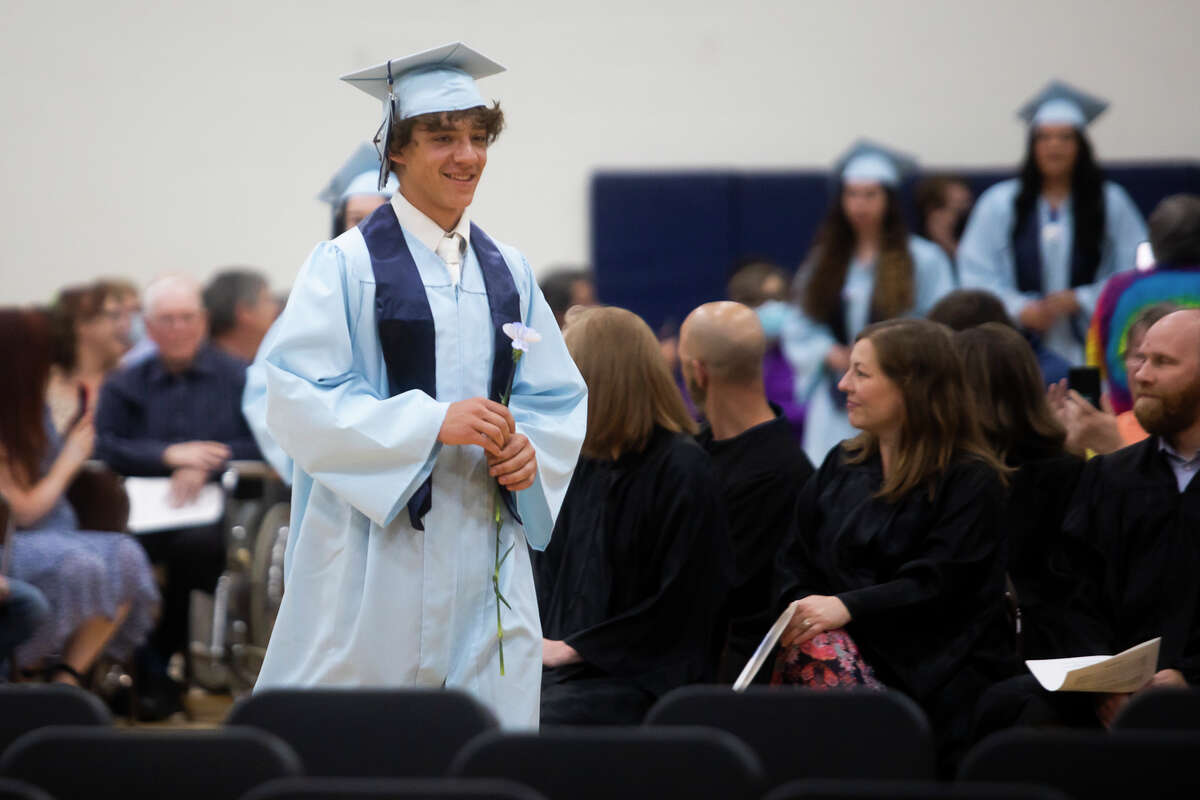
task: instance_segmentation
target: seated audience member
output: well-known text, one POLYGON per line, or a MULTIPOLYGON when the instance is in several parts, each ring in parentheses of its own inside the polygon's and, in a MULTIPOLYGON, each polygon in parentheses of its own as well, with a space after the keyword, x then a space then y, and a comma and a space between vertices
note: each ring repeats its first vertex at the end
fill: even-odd
POLYGON ((1121 414, 1133 407, 1132 387, 1125 357, 1132 349, 1129 344, 1138 315, 1151 306, 1166 302, 1187 307, 1200 306, 1200 195, 1176 194, 1161 201, 1149 218, 1149 239, 1155 262, 1151 269, 1123 272, 1109 279, 1099 297, 1088 334, 1087 347, 1087 364, 1100 368, 1114 413, 1121 414))
POLYGON ((1006 470, 986 444, 971 411, 961 363, 947 328, 919 318, 873 323, 857 336, 841 381, 851 422, 863 433, 834 447, 799 495, 794 525, 777 563, 779 610, 790 603, 795 611, 782 637, 773 683, 799 684, 820 688, 836 685, 888 686, 907 694, 925 709, 938 739, 944 765, 949 765, 965 744, 973 705, 986 686, 1012 670, 1012 643, 1003 608, 1006 544, 1000 527, 1006 470))
POLYGON ((49 617, 50 607, 44 595, 34 585, 0 575, 0 683, 6 681, 11 671, 9 660, 11 654, 16 647, 31 638, 49 617))
POLYGON ((280 311, 279 303, 271 292, 266 278, 259 272, 243 269, 230 269, 217 274, 204 290, 203 299, 209 322, 209 334, 213 345, 247 365, 253 361, 261 343, 280 311))
MULTIPOLYGON (((991 322, 1015 327, 1003 304, 997 296, 987 291, 976 289, 959 289, 949 293, 930 309, 926 318, 946 325, 956 332, 991 322)), ((1040 344, 1039 337, 1026 333, 1025 337, 1032 347, 1045 384, 1051 385, 1068 376, 1070 365, 1065 359, 1040 344)))
POLYGON ((123 306, 119 287, 105 282, 97 282, 90 285, 71 287, 61 291, 50 311, 53 340, 53 358, 46 398, 55 430, 62 435, 73 419, 84 410, 93 410, 104 379, 117 365, 130 346, 131 315, 123 306))
POLYGON ((729 529, 735 557, 736 581, 728 600, 729 623, 718 672, 718 681, 732 684, 773 622, 772 577, 775 557, 791 524, 796 495, 814 470, 778 406, 770 404, 764 392, 762 368, 766 341, 756 313, 740 303, 721 302, 702 305, 690 314, 681 328, 679 352, 688 393, 707 421, 696 438, 712 458, 729 518, 729 529))
MULTIPOLYGON (((1065 379, 1049 388, 1048 400, 1067 433, 1066 447, 1070 451, 1081 455, 1092 454, 1107 454, 1145 439, 1149 435, 1141 427, 1132 408, 1115 415, 1110 394, 1102 395, 1100 410, 1076 392, 1069 390, 1065 379)), ((1125 339, 1126 343, 1121 355, 1124 375, 1131 376, 1144 360, 1141 349, 1145 333, 1154 323, 1181 307, 1173 303, 1160 303, 1143 309, 1130 325, 1125 339)), ((1135 384, 1129 386, 1130 395, 1136 402, 1137 388, 1135 384)))
POLYGON ((1059 552, 1062 524, 1084 462, 1064 449, 1066 435, 1047 402, 1035 356, 1025 339, 1012 327, 999 323, 987 323, 957 333, 954 340, 964 363, 966 385, 983 432, 993 450, 1013 469, 1007 500, 1001 512, 1000 530, 1008 539, 1008 570, 1022 614, 1022 656, 1029 659, 1074 656, 1069 629, 1057 615, 1075 580, 1069 569, 1070 558, 1059 552))
MULTIPOLYGON (((179 503, 190 501, 229 459, 257 460, 261 457, 240 410, 246 365, 205 342, 206 319, 197 282, 185 276, 165 276, 149 284, 144 295, 148 333, 158 348, 153 356, 113 373, 103 386, 96 414, 97 456, 123 475, 170 475, 172 500, 179 503)), ((154 562, 166 564, 168 575, 162 619, 151 643, 165 665, 171 654, 185 648, 190 590, 212 591, 225 563, 225 539, 218 525, 139 536, 139 540, 154 562)))
MULTIPOLYGON (((1116 652, 1161 635, 1158 671, 1146 688, 1200 684, 1200 550, 1200 482, 1194 479, 1200 468, 1200 308, 1172 312, 1149 328, 1141 344, 1144 360, 1132 375, 1135 395, 1134 413, 1150 437, 1137 444, 1087 462, 1064 526, 1065 534, 1092 545, 1100 560, 1094 583, 1099 586, 1099 611, 1111 637, 1104 652, 1116 652)), ((1106 724, 1128 699, 1128 695, 1111 695, 1099 708, 1100 717, 1106 724)))
POLYGON ((950 174, 936 174, 927 176, 918 182, 915 189, 915 198, 921 222, 918 233, 941 247, 953 264, 960 240, 973 203, 973 194, 965 179, 959 176, 950 174))
POLYGON ((785 320, 798 314, 797 308, 788 301, 789 279, 786 272, 776 264, 759 260, 750 260, 741 265, 730 279, 727 288, 728 299, 747 306, 755 311, 763 329, 767 344, 762 366, 762 380, 768 401, 778 406, 799 440, 803 435, 804 407, 796 398, 795 374, 783 353, 780 340, 785 320))
POLYGON ((591 273, 586 270, 572 269, 556 269, 547 274, 538 284, 560 327, 564 328, 567 311, 574 306, 589 307, 597 305, 595 288, 591 273))
POLYGON ((571 313, 563 337, 588 386, 588 427, 581 456, 546 552, 532 554, 544 639, 541 724, 637 724, 657 698, 678 686, 710 680, 720 641, 724 602, 733 580, 733 561, 719 483, 707 455, 691 437, 696 430, 671 379, 650 328, 632 312, 617 308, 594 308, 571 313))
POLYGON ((51 360, 51 343, 48 320, 34 312, 6 309, 0 311, 0 378, 9 389, 0 396, 0 492, 16 525, 8 576, 37 588, 49 604, 50 613, 16 651, 16 667, 23 669, 44 668, 49 679, 78 685, 87 681, 85 676, 102 652, 119 659, 127 658, 152 629, 160 598, 148 562, 137 542, 127 534, 79 531, 75 513, 65 497, 69 484, 92 453, 94 434, 92 414, 86 411, 61 440, 50 424, 44 400, 51 360))

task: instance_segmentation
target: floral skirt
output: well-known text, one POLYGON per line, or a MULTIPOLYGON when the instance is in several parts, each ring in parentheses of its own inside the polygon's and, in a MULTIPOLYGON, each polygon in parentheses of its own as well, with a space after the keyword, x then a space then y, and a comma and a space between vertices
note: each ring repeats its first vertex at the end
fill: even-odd
POLYGON ((880 690, 884 687, 875 676, 871 667, 863 660, 855 643, 844 629, 840 628, 818 634, 804 644, 781 647, 775 663, 770 685, 798 685, 817 690, 858 687, 880 690))

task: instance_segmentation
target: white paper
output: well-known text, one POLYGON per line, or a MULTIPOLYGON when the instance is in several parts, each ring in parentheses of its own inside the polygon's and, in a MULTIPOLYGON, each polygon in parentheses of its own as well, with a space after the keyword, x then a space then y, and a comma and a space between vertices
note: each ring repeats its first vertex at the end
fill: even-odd
POLYGON ((128 528, 132 533, 146 533, 211 524, 219 520, 224 512, 224 493, 217 484, 206 484, 192 502, 178 507, 172 506, 169 498, 170 478, 125 478, 124 486, 130 502, 130 512, 128 528))
POLYGON ((733 691, 742 692, 749 686, 774 648, 791 619, 795 610, 794 605, 790 604, 777 619, 765 636, 747 664, 742 671, 733 685, 733 691))
POLYGON ((1134 692, 1144 687, 1156 673, 1161 637, 1156 637, 1113 656, 1103 655, 1056 659, 1027 660, 1026 665, 1042 686, 1049 691, 1075 691, 1117 693, 1134 692))

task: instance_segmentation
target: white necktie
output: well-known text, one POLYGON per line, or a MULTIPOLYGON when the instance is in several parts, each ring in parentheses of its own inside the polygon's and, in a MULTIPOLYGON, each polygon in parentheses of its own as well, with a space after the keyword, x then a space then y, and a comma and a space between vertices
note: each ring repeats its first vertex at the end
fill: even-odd
POLYGON ((451 275, 453 283, 457 284, 460 278, 462 255, 460 242, 462 241, 461 236, 455 232, 442 237, 437 246, 436 253, 445 263, 451 275))

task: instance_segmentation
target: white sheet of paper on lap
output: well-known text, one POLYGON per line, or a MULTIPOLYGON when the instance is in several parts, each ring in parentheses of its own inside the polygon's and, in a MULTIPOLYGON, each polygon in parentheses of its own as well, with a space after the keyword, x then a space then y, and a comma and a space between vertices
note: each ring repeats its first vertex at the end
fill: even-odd
POLYGON ((743 692, 751 683, 771 653, 794 614, 795 608, 790 604, 771 627, 733 685, 733 691, 743 692))
POLYGON ((178 507, 172 506, 169 499, 170 478, 131 478, 124 480, 124 486, 130 502, 129 531, 136 534, 213 524, 220 519, 224 511, 224 493, 217 484, 206 484, 192 502, 178 507))
POLYGON ((1071 691, 1117 693, 1133 692, 1143 688, 1156 672, 1161 639, 1157 637, 1112 656, 1090 656, 1070 658, 1031 660, 1025 662, 1030 671, 1044 688, 1050 691, 1071 691))

